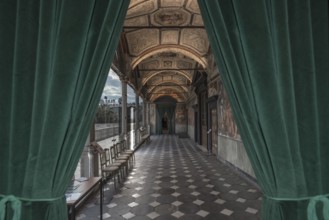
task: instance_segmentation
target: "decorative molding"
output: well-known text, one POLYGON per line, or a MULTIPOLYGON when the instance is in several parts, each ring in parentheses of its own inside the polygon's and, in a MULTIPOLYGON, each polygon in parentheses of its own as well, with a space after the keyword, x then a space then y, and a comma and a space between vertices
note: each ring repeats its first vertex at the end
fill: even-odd
POLYGON ((145 15, 143 16, 135 17, 130 19, 126 19, 124 23, 124 26, 137 26, 135 25, 142 26, 148 26, 149 24, 148 18, 147 15, 145 15))
POLYGON ((181 37, 180 44, 184 46, 188 47, 198 52, 201 56, 206 55, 206 52, 207 54, 209 48, 209 44, 206 31, 204 30, 206 29, 183 29, 181 32, 181 37))
POLYGON ((195 49, 191 49, 187 47, 179 45, 169 44, 171 45, 160 45, 145 51, 140 56, 133 59, 131 65, 132 68, 134 68, 144 60, 149 58, 150 57, 163 52, 170 52, 179 53, 200 64, 204 69, 207 68, 207 61, 205 57, 200 57, 200 55, 195 49))
POLYGON ((153 60, 149 61, 143 62, 142 66, 144 67, 142 68, 149 69, 155 69, 160 67, 160 63, 159 60, 153 60))
POLYGON ((163 63, 163 67, 168 68, 168 67, 172 67, 173 66, 173 62, 168 60, 164 60, 163 63))
POLYGON ((129 43, 128 45, 129 51, 132 55, 137 56, 141 54, 142 52, 155 46, 159 45, 159 30, 155 29, 142 29, 127 33, 126 36, 129 43))
POLYGON ((192 84, 195 88, 195 93, 199 95, 200 94, 207 91, 207 75, 202 73, 198 71, 194 74, 194 76, 192 82, 192 84))
POLYGON ((183 6, 184 2, 185 1, 179 0, 161 0, 160 5, 161 3, 161 7, 179 7, 183 6))
MULTIPOLYGON (((145 75, 144 76, 142 80, 142 85, 145 85, 150 80, 155 77, 160 76, 162 76, 158 74, 171 74, 167 71, 154 71, 150 72, 145 75)), ((185 71, 175 71, 176 75, 177 74, 182 78, 186 79, 189 84, 192 80, 192 78, 190 74, 189 74, 185 71)))
POLYGON ((198 4, 196 0, 189 0, 186 6, 186 9, 192 12, 193 13, 200 14, 200 12, 198 4))
POLYGON ((218 95, 214 95, 210 97, 206 100, 206 101, 208 105, 215 103, 216 104, 218 99, 218 95))
POLYGON ((180 8, 175 9, 171 8, 161 8, 151 16, 151 22, 153 25, 157 25, 172 26, 187 25, 190 21, 191 14, 186 11, 180 8))
POLYGON ((207 70, 210 63, 212 69, 213 64, 213 60, 209 59, 207 55, 209 51, 209 44, 197 1, 198 0, 131 0, 124 25, 124 31, 122 35, 124 51, 127 57, 124 61, 125 71, 130 77, 131 82, 147 97, 154 99, 164 95, 162 94, 149 94, 150 90, 158 86, 167 89, 166 91, 177 91, 178 87, 184 93, 178 94, 170 94, 174 99, 182 101, 186 101, 189 96, 194 95, 197 91, 199 96, 205 94, 214 95, 212 84, 207 88, 207 82, 213 75, 207 77, 202 70, 207 70), (139 69, 140 77, 136 78, 132 73, 135 69, 139 69), (192 77, 195 88, 191 87, 192 77), (201 69, 196 76, 194 73, 201 69))
POLYGON ((186 69, 191 68, 192 67, 192 63, 191 62, 187 62, 182 60, 178 60, 176 64, 177 68, 186 69))
POLYGON ((177 30, 165 30, 161 31, 161 43, 164 44, 178 44, 179 35, 179 31, 177 30))
POLYGON ((196 14, 193 16, 192 25, 199 26, 204 26, 203 20, 201 16, 201 15, 196 14))
POLYGON ((143 1, 145 2, 137 1, 131 1, 129 8, 127 12, 126 18, 137 17, 137 16, 149 14, 155 11, 158 7, 158 1, 156 0, 151 0, 149 1, 143 1), (140 2, 142 3, 139 3, 140 2))

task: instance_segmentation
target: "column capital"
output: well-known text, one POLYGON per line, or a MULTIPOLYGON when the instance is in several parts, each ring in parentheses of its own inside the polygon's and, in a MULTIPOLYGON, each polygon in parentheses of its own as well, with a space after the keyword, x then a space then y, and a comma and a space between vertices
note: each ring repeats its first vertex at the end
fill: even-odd
POLYGON ((120 81, 124 83, 128 83, 129 81, 129 77, 127 76, 119 76, 120 81))

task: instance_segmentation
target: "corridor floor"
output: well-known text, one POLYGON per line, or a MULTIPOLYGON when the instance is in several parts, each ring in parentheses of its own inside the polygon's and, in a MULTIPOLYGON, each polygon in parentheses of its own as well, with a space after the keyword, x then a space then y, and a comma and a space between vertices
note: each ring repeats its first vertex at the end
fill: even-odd
MULTIPOLYGON (((107 200, 104 205, 103 219, 124 220, 124 219, 139 220, 155 219, 160 220, 182 219, 191 220, 201 219, 232 220, 253 220, 260 219, 259 215, 261 204, 261 192, 254 186, 247 181, 231 168, 218 161, 214 156, 209 156, 197 148, 192 140, 186 138, 182 139, 176 136, 166 135, 161 136, 152 136, 152 140, 150 144, 141 146, 136 152, 136 163, 134 168, 128 177, 121 189, 113 193, 113 184, 105 186, 105 196, 107 200)), ((96 198, 85 205, 79 213, 76 220, 87 219, 99 219, 99 207, 96 198)))

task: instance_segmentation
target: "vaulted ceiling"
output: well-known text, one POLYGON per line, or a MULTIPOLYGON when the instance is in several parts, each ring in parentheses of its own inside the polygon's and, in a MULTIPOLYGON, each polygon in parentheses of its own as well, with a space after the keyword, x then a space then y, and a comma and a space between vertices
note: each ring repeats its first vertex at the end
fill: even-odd
POLYGON ((209 45, 206 32, 204 28, 198 5, 196 0, 131 0, 124 25, 124 32, 123 36, 127 46, 128 62, 129 67, 135 75, 137 72, 139 83, 137 87, 140 94, 150 101, 154 101, 165 96, 169 96, 179 102, 183 102, 187 100, 189 96, 189 88, 191 84, 194 73, 196 69, 205 69, 207 66, 207 54, 209 49, 209 45))

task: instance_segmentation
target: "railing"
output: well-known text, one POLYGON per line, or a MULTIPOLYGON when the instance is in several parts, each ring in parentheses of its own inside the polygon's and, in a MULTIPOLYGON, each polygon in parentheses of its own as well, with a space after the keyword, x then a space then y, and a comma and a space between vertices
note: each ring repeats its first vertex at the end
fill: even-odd
MULTIPOLYGON (((111 146, 115 144, 124 138, 126 141, 128 149, 134 149, 138 146, 144 142, 142 138, 140 129, 127 131, 127 137, 121 137, 119 134, 119 126, 105 127, 98 126, 96 130, 96 142, 98 142, 102 145, 111 146), (107 134, 104 134, 102 139, 99 140, 101 131, 107 134)), ((90 150, 89 144, 87 144, 84 149, 81 159, 75 173, 76 173, 76 178, 80 178, 80 172, 84 176, 88 176, 88 177, 96 175, 97 176, 95 169, 100 168, 100 166, 94 167, 94 160, 96 160, 96 164, 99 163, 98 157, 94 155, 90 150)), ((150 126, 146 126, 145 130, 150 134, 150 126)), ((89 139, 87 142, 89 143, 89 139)))
POLYGON ((105 139, 110 138, 114 136, 119 135, 119 126, 113 126, 115 127, 110 127, 100 128, 96 130, 95 131, 95 137, 96 141, 100 141, 105 139))

